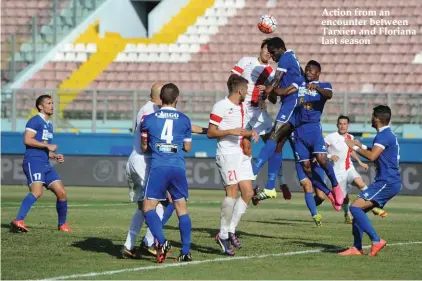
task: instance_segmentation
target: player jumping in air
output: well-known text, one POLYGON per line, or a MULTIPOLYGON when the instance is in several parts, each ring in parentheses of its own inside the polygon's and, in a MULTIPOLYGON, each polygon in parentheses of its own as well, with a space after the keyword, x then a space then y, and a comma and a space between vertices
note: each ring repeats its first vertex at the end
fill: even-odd
MULTIPOLYGON (((296 125, 296 109, 298 106, 298 88, 304 81, 301 71, 300 65, 293 51, 287 50, 282 39, 278 37, 267 39, 267 48, 273 60, 278 63, 278 67, 271 85, 264 89, 265 97, 271 94, 274 94, 281 97, 282 104, 274 125, 270 133, 270 136, 265 145, 261 150, 253 166, 254 175, 256 176, 264 165, 274 154, 276 149, 281 150, 287 138, 291 133, 296 125)), ((269 198, 275 198, 277 194, 275 189, 271 189, 265 188, 256 195, 253 199, 262 200, 269 198)), ((281 157, 277 160, 281 161, 281 157)))
POLYGON ((239 249, 242 247, 235 233, 235 229, 246 210, 252 198, 253 194, 252 181, 254 177, 251 162, 251 157, 244 154, 242 145, 244 137, 253 137, 254 141, 258 141, 259 137, 256 131, 245 129, 247 124, 246 111, 243 102, 245 99, 248 91, 248 80, 233 73, 227 81, 229 95, 214 105, 211 113, 207 135, 210 138, 217 138, 217 144, 216 163, 222 179, 226 194, 221 209, 221 219, 220 232, 216 235, 216 240, 225 254, 232 256, 235 254, 231 245, 239 249), (239 188, 241 193, 241 197, 238 197, 238 192, 239 188))
MULTIPOLYGON (((271 39, 266 39, 262 42, 259 57, 243 57, 233 68, 231 72, 239 75, 248 80, 248 91, 244 103, 249 121, 246 128, 250 130, 255 130, 262 138, 265 142, 269 137, 273 125, 273 121, 266 110, 265 101, 261 93, 265 89, 265 85, 270 84, 274 77, 275 72, 269 63, 271 57, 267 47, 267 42, 271 39)), ((281 149, 277 149, 275 153, 269 158, 268 175, 266 189, 275 189, 277 172, 278 172, 280 188, 283 193, 283 197, 287 200, 291 199, 291 194, 289 189, 285 183, 281 165, 282 161, 281 149)), ((244 138, 244 150, 245 154, 251 156, 251 143, 249 138, 244 138)))
POLYGON ((381 249, 387 244, 385 240, 380 238, 373 227, 366 213, 375 207, 383 207, 391 199, 398 194, 401 188, 401 179, 399 169, 400 147, 396 136, 388 125, 391 118, 391 110, 388 106, 380 105, 373 109, 372 120, 372 125, 377 131, 372 148, 364 147, 358 140, 345 139, 347 146, 355 151, 360 155, 375 163, 376 171, 375 181, 365 190, 360 192, 359 196, 352 204, 350 211, 353 217, 353 229, 354 243, 352 247, 338 254, 343 256, 350 255, 363 255, 362 244, 362 239, 364 231, 370 237, 372 244, 369 256, 376 256, 381 249))
POLYGON ((152 152, 151 165, 147 183, 145 188, 144 203, 143 207, 145 219, 153 235, 158 241, 156 260, 160 264, 166 259, 167 254, 171 247, 170 242, 164 237, 162 222, 156 211, 156 207, 159 201, 166 201, 168 191, 174 203, 179 220, 179 224, 182 246, 178 261, 192 261, 190 250, 192 225, 190 217, 187 211, 188 187, 183 151, 189 152, 191 148, 191 131, 192 131, 190 119, 183 113, 176 110, 176 106, 179 98, 179 90, 176 85, 170 83, 163 86, 161 90, 160 97, 162 101, 162 106, 160 110, 145 117, 141 125, 142 143, 142 149, 145 153, 150 148, 152 152))
MULTIPOLYGON (((322 113, 327 100, 332 98, 333 93, 331 83, 319 82, 319 76, 321 72, 321 65, 317 62, 312 60, 307 63, 305 68, 306 82, 306 89, 301 88, 299 95, 301 105, 299 111, 298 118, 299 124, 296 129, 295 134, 295 153, 301 163, 308 178, 312 180, 313 175, 311 167, 311 161, 314 157, 319 165, 325 172, 330 180, 333 187, 332 192, 329 190, 324 181, 318 180, 319 184, 324 185, 323 191, 327 196, 336 210, 340 210, 344 199, 344 196, 340 186, 337 181, 332 164, 328 162, 327 151, 320 122, 322 113)), ((312 190, 305 190, 305 200, 307 205, 310 209, 314 219, 317 214, 316 204, 312 190)))
POLYGON ((54 159, 60 163, 64 163, 64 156, 61 154, 55 154, 59 146, 51 143, 53 138, 53 126, 49 119, 53 114, 53 101, 50 95, 41 95, 36 100, 36 107, 39 113, 33 117, 27 122, 24 135, 24 143, 26 147, 22 166, 27 179, 30 192, 26 196, 22 202, 18 213, 15 219, 11 224, 12 230, 15 231, 28 232, 28 228, 24 225, 24 220, 26 216, 39 197, 43 194, 43 188, 45 187, 56 195, 57 199, 56 204, 56 208, 58 215, 58 231, 69 232, 73 231, 69 227, 66 221, 67 213, 67 195, 63 184, 59 176, 49 162, 49 159, 54 159))

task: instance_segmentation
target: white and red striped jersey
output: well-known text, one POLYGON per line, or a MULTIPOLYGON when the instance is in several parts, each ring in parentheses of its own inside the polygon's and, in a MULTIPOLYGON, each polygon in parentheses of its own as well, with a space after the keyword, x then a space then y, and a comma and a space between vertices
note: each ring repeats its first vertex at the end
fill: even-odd
POLYGON ((234 73, 239 75, 248 80, 248 95, 246 96, 245 103, 246 106, 258 106, 258 102, 260 93, 257 87, 259 85, 263 85, 270 82, 274 79, 275 71, 269 64, 264 65, 259 62, 258 58, 254 57, 243 57, 233 68, 231 71, 234 73))
MULTIPOLYGON (((245 128, 248 122, 246 113, 246 109, 243 103, 236 105, 233 103, 226 97, 225 99, 221 100, 214 105, 211 113, 209 123, 216 125, 218 130, 226 130, 238 128, 245 128)), ((228 135, 217 140, 217 155, 243 153, 243 136, 238 136, 228 135)))
POLYGON ((140 129, 142 120, 148 115, 155 112, 159 110, 159 106, 156 104, 150 101, 148 101, 139 111, 137 115, 136 124, 134 134, 134 136, 133 151, 140 155, 144 155, 144 153, 141 148, 141 134, 140 129))
POLYGON ((354 166, 352 166, 351 156, 350 154, 351 150, 346 144, 344 140, 349 139, 353 140, 354 139, 353 135, 346 133, 345 135, 341 135, 337 132, 332 132, 334 133, 329 134, 325 137, 325 141, 327 148, 329 154, 338 156, 340 159, 334 162, 334 169, 335 173, 339 173, 347 171, 354 166))

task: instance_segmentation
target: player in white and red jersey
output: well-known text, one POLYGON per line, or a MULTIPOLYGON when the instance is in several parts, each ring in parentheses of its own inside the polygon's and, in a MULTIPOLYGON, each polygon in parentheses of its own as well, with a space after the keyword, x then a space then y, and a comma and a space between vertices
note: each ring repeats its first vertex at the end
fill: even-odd
MULTIPOLYGON (((355 151, 351 150, 344 141, 348 139, 353 140, 354 136, 348 133, 350 119, 346 116, 342 115, 338 117, 337 125, 338 131, 330 134, 325 137, 325 141, 328 151, 328 158, 334 162, 334 171, 337 179, 342 189, 345 196, 342 208, 343 207, 345 218, 345 223, 352 224, 352 218, 349 209, 349 198, 348 194, 351 190, 349 185, 353 184, 361 190, 365 190, 367 187, 358 172, 356 171, 351 159, 352 158, 356 160, 360 166, 366 170, 368 169, 368 165, 360 160, 355 151)), ((386 212, 381 210, 379 215, 385 216, 386 212)), ((378 214, 377 209, 373 214, 378 214)))
POLYGON ((221 209, 221 222, 220 231, 216 238, 216 242, 220 245, 222 252, 233 257, 234 253, 231 245, 239 249, 242 247, 238 239, 235 234, 235 229, 239 222, 253 196, 252 181, 254 178, 251 161, 251 157, 244 154, 243 145, 243 137, 253 137, 254 141, 258 141, 259 137, 256 131, 245 129, 248 122, 247 113, 247 108, 244 107, 243 102, 247 94, 247 89, 248 81, 244 78, 233 73, 229 78, 227 83, 229 92, 229 95, 214 105, 210 117, 207 135, 210 138, 217 138, 216 164, 220 173, 226 193, 221 209), (238 197, 238 192, 239 188, 241 193, 241 197, 238 197))
MULTIPOLYGON (((247 109, 249 121, 246 128, 254 130, 266 141, 273 126, 273 121, 267 112, 264 99, 261 93, 265 89, 265 85, 269 85, 274 77, 275 71, 269 62, 271 56, 267 48, 267 42, 269 39, 262 41, 260 53, 258 57, 243 57, 233 68, 231 72, 239 75, 248 80, 248 92, 246 96, 244 104, 247 109)), ((291 197, 291 193, 284 181, 281 164, 281 157, 282 145, 276 151, 277 154, 274 155, 274 165, 269 165, 267 184, 267 188, 274 190, 278 171, 280 188, 283 193, 283 197, 288 201, 291 197)), ((247 155, 251 155, 251 144, 249 138, 244 138, 244 150, 247 155)), ((257 200, 254 204, 258 204, 257 200)))
MULTIPOLYGON (((151 158, 151 153, 144 153, 141 148, 141 136, 140 129, 142 121, 148 115, 157 111, 161 107, 160 92, 163 85, 164 84, 156 83, 152 86, 150 95, 151 99, 138 111, 134 133, 133 150, 126 164, 126 175, 129 187, 129 198, 131 202, 138 204, 138 207, 133 216, 127 236, 126 241, 121 251, 122 257, 127 258, 136 258, 136 253, 134 247, 135 241, 141 229, 144 219, 144 215, 142 209, 142 202, 144 195, 144 187, 146 183, 146 176, 148 175, 151 158)), ((147 232, 142 242, 141 249, 155 255, 154 238, 148 227, 147 232)), ((156 209, 159 216, 162 218, 164 212, 163 207, 160 203, 156 209)))

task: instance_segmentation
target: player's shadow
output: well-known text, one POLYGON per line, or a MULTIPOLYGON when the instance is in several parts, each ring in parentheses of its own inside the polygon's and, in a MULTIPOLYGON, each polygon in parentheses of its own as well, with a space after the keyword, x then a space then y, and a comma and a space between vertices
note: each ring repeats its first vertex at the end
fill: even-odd
MULTIPOLYGON (((221 250, 220 250, 219 246, 215 245, 217 246, 214 248, 202 245, 194 244, 196 243, 191 243, 191 250, 207 254, 221 254, 221 250)), ((171 245, 173 246, 181 249, 182 247, 180 241, 171 241, 171 245)), ((174 253, 173 255, 180 254, 178 253, 174 253)))
POLYGON ((339 247, 335 245, 322 243, 305 241, 297 240, 292 240, 294 241, 290 241, 290 243, 299 245, 315 249, 315 248, 320 249, 322 249, 321 252, 338 252, 344 248, 339 248, 339 247))
MULTIPOLYGON (((270 236, 261 234, 247 233, 248 232, 238 231, 236 229, 236 235, 239 237, 254 237, 272 239, 276 239, 280 237, 278 237, 270 236)), ((209 228, 192 228, 192 232, 208 233, 209 237, 214 238, 217 234, 219 231, 219 229, 209 228)), ((180 228, 169 225, 167 225, 163 228, 167 229, 174 230, 180 230, 178 229, 180 228)))
POLYGON ((120 251, 122 247, 122 245, 118 245, 114 244, 111 240, 102 238, 94 237, 88 237, 83 240, 72 243, 72 246, 75 247, 80 248, 81 250, 101 253, 105 253, 111 255, 111 256, 120 257, 120 251))
MULTIPOLYGON (((37 225, 29 225, 30 229, 46 229, 46 230, 50 229, 54 230, 54 227, 41 226, 37 225)), ((19 232, 14 229, 12 229, 10 224, 1 223, 1 228, 8 229, 11 231, 9 232, 19 232)))
POLYGON ((301 223, 308 223, 313 221, 311 220, 301 219, 297 219, 281 218, 276 218, 273 220, 278 221, 288 222, 301 223))

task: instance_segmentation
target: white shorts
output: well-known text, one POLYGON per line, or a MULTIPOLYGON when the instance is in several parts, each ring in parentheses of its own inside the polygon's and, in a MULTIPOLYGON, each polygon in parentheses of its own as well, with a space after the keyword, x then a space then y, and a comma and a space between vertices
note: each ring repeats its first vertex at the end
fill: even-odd
POLYGON ((136 203, 143 200, 144 196, 145 186, 148 173, 149 175, 150 164, 151 158, 146 158, 142 155, 136 153, 132 153, 130 156, 126 165, 126 175, 129 187, 129 201, 136 203))
POLYGON ((243 154, 239 153, 240 154, 234 154, 216 155, 216 164, 220 173, 224 186, 232 185, 237 184, 242 181, 249 180, 253 180, 254 178, 251 161, 251 157, 249 157, 243 154))
POLYGON ((355 178, 359 178, 361 177, 357 171, 353 167, 348 170, 343 172, 337 173, 335 174, 338 182, 345 196, 350 193, 350 192, 352 188, 351 184, 353 183, 355 178))
POLYGON ((273 121, 272 119, 267 112, 259 107, 254 107, 250 106, 247 110, 247 113, 249 121, 246 127, 246 129, 250 130, 254 130, 260 135, 264 135, 270 132, 273 126, 273 121))

